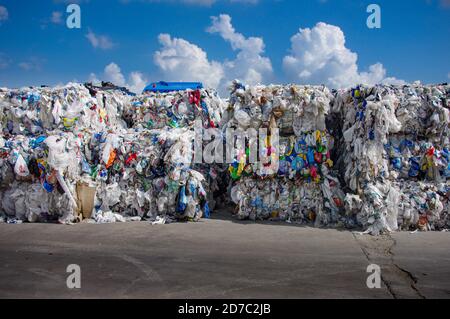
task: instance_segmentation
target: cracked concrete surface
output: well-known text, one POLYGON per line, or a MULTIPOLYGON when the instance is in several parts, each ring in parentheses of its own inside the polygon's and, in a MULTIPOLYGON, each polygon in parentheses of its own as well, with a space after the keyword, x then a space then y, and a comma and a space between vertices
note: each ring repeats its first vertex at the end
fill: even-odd
POLYGON ((432 298, 437 297, 450 298, 450 233, 395 233, 388 236, 375 237, 330 229, 317 229, 280 223, 238 222, 218 213, 212 220, 205 220, 198 223, 159 225, 153 226, 147 223, 136 223, 100 225, 82 224, 71 226, 44 224, 0 225, 0 298, 231 298, 432 298), (379 290, 366 287, 367 267, 371 262, 381 266, 382 286, 379 290), (81 268, 81 289, 67 289, 65 268, 70 264, 78 264, 81 268))
POLYGON ((361 249, 369 262, 381 266, 381 279, 384 284, 393 298, 419 298, 423 299, 425 298, 416 287, 417 278, 412 274, 395 263, 393 250, 396 244, 396 240, 389 235, 386 235, 375 237, 367 235, 363 235, 353 234, 361 249))

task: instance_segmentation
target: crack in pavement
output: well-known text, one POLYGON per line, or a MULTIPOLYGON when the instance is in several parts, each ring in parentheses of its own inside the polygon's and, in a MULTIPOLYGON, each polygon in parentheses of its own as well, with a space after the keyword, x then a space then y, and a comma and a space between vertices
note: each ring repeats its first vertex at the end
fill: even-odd
POLYGON ((416 298, 425 299, 425 296, 420 292, 416 286, 418 279, 410 272, 396 264, 394 260, 394 255, 393 250, 397 243, 393 237, 389 235, 374 236, 368 235, 357 235, 353 232, 353 236, 368 261, 381 267, 381 279, 388 291, 394 299, 407 298, 416 298))
POLYGON ((412 282, 411 284, 411 288, 416 291, 416 292, 421 299, 426 299, 426 297, 422 294, 420 292, 416 286, 416 285, 418 281, 417 277, 415 276, 409 271, 401 267, 396 263, 394 261, 394 257, 395 255, 392 250, 397 244, 397 243, 396 239, 389 235, 388 236, 392 241, 393 243, 388 251, 389 254, 391 258, 393 265, 398 268, 397 269, 405 274, 409 277, 412 282))
MULTIPOLYGON (((395 299, 397 299, 396 296, 395 292, 392 290, 391 286, 381 273, 380 276, 382 282, 383 282, 387 289, 390 295, 395 299)), ((355 236, 354 232, 353 234, 353 238, 354 237, 358 245, 368 261, 371 262, 371 259, 369 254, 364 247, 362 247, 355 236)))

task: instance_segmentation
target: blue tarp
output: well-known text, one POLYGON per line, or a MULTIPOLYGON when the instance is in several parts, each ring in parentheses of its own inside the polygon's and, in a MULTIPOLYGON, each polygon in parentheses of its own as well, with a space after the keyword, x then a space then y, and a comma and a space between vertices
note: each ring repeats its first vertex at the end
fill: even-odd
POLYGON ((151 84, 144 88, 143 92, 160 92, 162 93, 176 91, 180 91, 190 89, 194 90, 201 89, 203 88, 203 84, 199 82, 167 82, 162 81, 158 82, 152 83, 151 84))

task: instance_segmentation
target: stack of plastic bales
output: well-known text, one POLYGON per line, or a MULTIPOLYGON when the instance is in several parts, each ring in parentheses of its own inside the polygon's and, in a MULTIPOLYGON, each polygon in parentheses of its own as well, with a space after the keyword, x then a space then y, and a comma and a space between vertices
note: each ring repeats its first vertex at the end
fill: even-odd
POLYGON ((448 180, 450 164, 449 149, 449 85, 426 86, 414 84, 403 86, 377 86, 373 87, 361 86, 348 90, 337 92, 332 111, 339 114, 343 122, 340 155, 338 163, 345 181, 350 190, 345 199, 346 208, 349 218, 354 218, 357 224, 373 234, 401 229, 439 230, 450 226, 448 198, 450 187, 448 180))
MULTIPOLYGON (((225 101, 220 98, 215 90, 209 89, 202 89, 198 90, 189 90, 164 93, 147 92, 142 95, 135 96, 127 106, 124 111, 123 117, 129 127, 139 131, 164 129, 168 131, 179 132, 187 132, 184 140, 185 148, 193 151, 189 154, 193 155, 194 145, 194 139, 202 140, 203 135, 203 131, 196 131, 195 126, 200 122, 200 129, 219 128, 221 123, 222 114, 227 105, 225 101), (202 136, 195 136, 197 134, 202 136)), ((192 156, 187 166, 204 176, 203 185, 207 195, 207 200, 211 206, 207 208, 213 209, 216 205, 214 193, 222 189, 221 180, 224 175, 224 169, 222 163, 215 163, 205 164, 204 162, 194 163, 192 156)), ((180 133, 180 139, 184 134, 180 133)))
MULTIPOLYGON (((234 185, 231 190, 231 198, 237 205, 237 218, 284 220, 299 223, 312 223, 317 226, 336 225, 345 221, 341 215, 344 195, 340 189, 338 179, 332 176, 331 168, 333 163, 330 157, 330 150, 333 146, 333 139, 326 130, 325 118, 329 110, 330 100, 333 96, 325 86, 299 86, 295 85, 279 86, 251 86, 245 87, 236 80, 231 88, 230 108, 227 115, 228 123, 222 128, 244 131, 251 129, 267 128, 269 136, 273 136, 278 128, 279 145, 272 145, 269 137, 258 145, 258 161, 249 161, 251 142, 246 138, 235 153, 234 162, 230 164, 229 169, 234 185), (278 169, 268 173, 263 168, 261 159, 265 156, 271 159, 271 163, 278 162, 278 169)), ((230 143, 236 145, 234 140, 230 143)))
MULTIPOLYGON (((64 87, 50 88, 28 88, 17 90, 1 89, 0 94, 0 127, 2 131, 0 138, 0 196, 2 203, 0 210, 1 219, 12 223, 24 221, 60 222, 64 223, 78 221, 83 217, 98 222, 128 221, 146 219, 162 223, 175 219, 196 220, 209 213, 205 178, 202 173, 194 170, 192 161, 194 136, 193 123, 181 117, 179 129, 172 123, 180 119, 179 114, 186 114, 180 108, 177 115, 167 112, 165 122, 153 128, 134 118, 131 124, 129 114, 137 106, 142 110, 148 106, 150 111, 168 107, 167 102, 174 103, 169 94, 155 95, 152 103, 144 105, 149 100, 149 96, 131 96, 119 89, 105 89, 77 84, 70 84, 64 87)), ((177 92, 186 98, 185 109, 203 108, 198 114, 208 117, 208 126, 219 121, 221 101, 211 90, 177 92)))
POLYGON ((1 174, 0 182, 3 214, 9 222, 32 221, 53 221, 68 222, 76 220, 76 204, 75 193, 76 181, 79 177, 78 168, 82 155, 81 151, 83 139, 95 131, 117 130, 124 126, 120 116, 121 110, 129 97, 118 91, 92 93, 83 85, 73 83, 63 87, 49 88, 25 88, 17 90, 0 89, 1 124, 0 151, 2 155, 0 160, 1 174))
POLYGON ((327 226, 360 227, 372 234, 398 230, 438 230, 450 228, 450 112, 450 85, 361 86, 351 89, 330 92, 325 86, 278 85, 245 87, 236 80, 230 88, 229 104, 219 98, 215 91, 207 89, 132 95, 122 89, 110 86, 102 87, 72 83, 62 87, 47 88, 0 89, 0 221, 15 223, 30 221, 70 223, 85 219, 99 223, 121 221, 148 220, 158 224, 177 220, 195 220, 208 215, 217 203, 226 203, 225 190, 230 179, 229 196, 236 205, 237 217, 243 219, 268 219, 327 226), (194 154, 198 142, 206 149, 212 142, 203 134, 212 130, 220 135, 213 138, 216 145, 225 144, 226 154, 216 154, 224 160, 232 159, 225 165, 220 161, 196 161, 194 154), (340 188, 344 184, 346 193, 340 188))

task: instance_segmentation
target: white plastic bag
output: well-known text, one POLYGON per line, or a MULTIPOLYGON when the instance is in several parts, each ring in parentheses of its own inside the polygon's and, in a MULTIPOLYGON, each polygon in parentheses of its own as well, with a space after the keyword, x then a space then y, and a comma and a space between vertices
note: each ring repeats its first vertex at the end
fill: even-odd
POLYGON ((14 172, 18 175, 22 177, 25 177, 29 175, 30 174, 26 163, 23 157, 19 154, 16 162, 14 168, 14 172))

